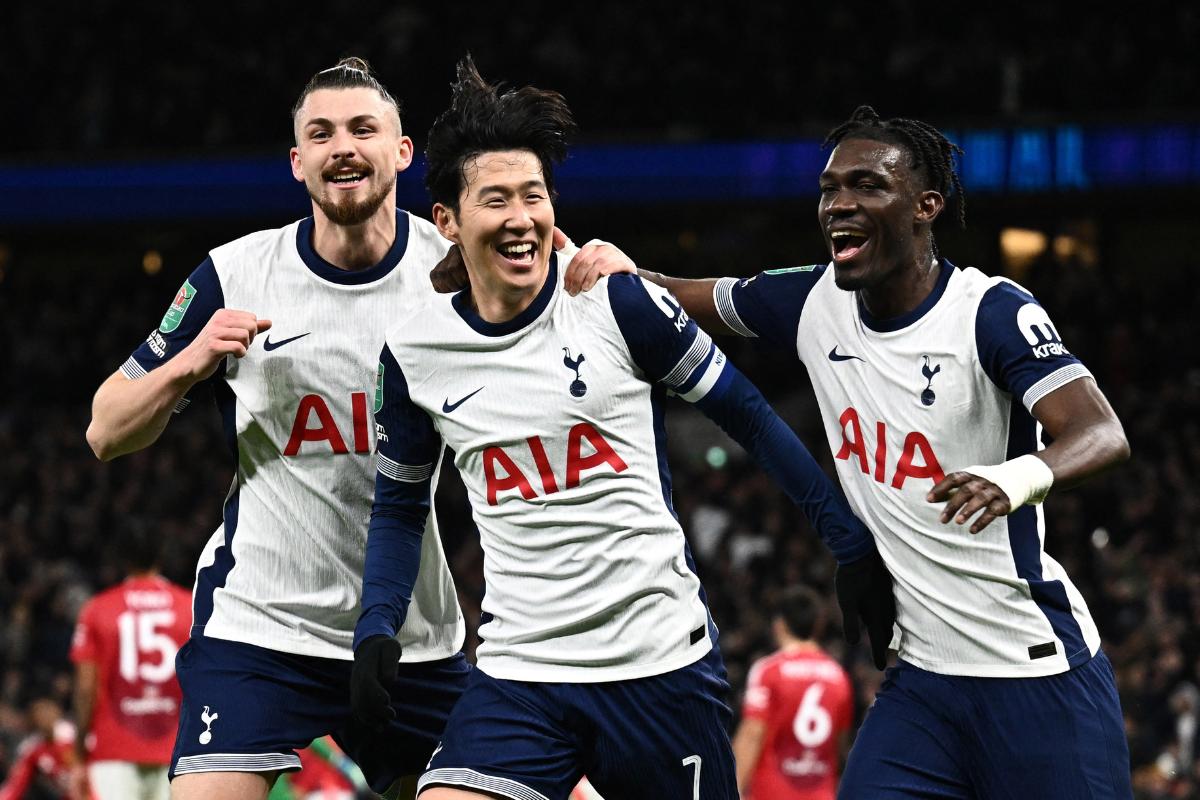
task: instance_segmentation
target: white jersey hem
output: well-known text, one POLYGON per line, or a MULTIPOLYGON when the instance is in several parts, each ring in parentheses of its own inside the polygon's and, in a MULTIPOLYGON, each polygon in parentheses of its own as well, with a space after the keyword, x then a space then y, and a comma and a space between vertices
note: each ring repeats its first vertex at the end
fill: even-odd
MULTIPOLYGON (((898 658, 916 667, 935 674, 966 677, 1001 678, 1019 678, 1046 677, 1064 673, 1070 670, 1069 656, 1059 656, 1035 663, 1021 664, 988 664, 942 663, 928 661, 915 657, 908 653, 900 652, 898 658)), ((1091 659, 1099 652, 1099 644, 1094 648, 1085 648, 1091 659)))
MULTIPOLYGON (((261 638, 224 631, 210 622, 207 626, 193 626, 191 635, 202 635, 210 638, 246 644, 272 651, 302 656, 347 661, 354 661, 353 649, 348 645, 343 649, 324 642, 287 642, 284 647, 276 643, 268 643, 261 638)), ((450 658, 461 652, 465 635, 461 630, 456 644, 423 649, 411 644, 406 644, 402 641, 402 654, 399 663, 426 663, 450 658)))
POLYGON ((615 666, 532 664, 516 655, 480 656, 476 667, 489 676, 497 679, 539 683, 571 682, 576 683, 597 683, 630 680, 664 674, 690 665, 702 659, 714 647, 708 636, 679 655, 671 658, 649 663, 638 663, 615 666))

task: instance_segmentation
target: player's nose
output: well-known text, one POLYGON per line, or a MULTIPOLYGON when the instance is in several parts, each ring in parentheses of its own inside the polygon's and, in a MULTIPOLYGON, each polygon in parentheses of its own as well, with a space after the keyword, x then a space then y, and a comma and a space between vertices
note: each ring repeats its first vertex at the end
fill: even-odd
POLYGON ((510 231, 523 232, 530 230, 534 225, 532 217, 523 204, 517 204, 506 221, 505 227, 510 231))
POLYGON ((334 133, 332 138, 331 157, 343 159, 357 155, 357 139, 347 131, 339 131, 334 133))
POLYGON ((826 213, 833 215, 844 215, 853 213, 857 207, 857 201, 853 192, 843 187, 826 191, 822 196, 822 206, 826 213))

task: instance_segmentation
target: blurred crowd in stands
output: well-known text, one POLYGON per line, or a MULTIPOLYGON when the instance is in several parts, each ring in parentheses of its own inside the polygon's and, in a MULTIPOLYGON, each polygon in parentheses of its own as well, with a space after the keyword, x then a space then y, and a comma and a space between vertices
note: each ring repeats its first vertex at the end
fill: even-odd
POLYGON ((1053 119, 1165 112, 1195 115, 1199 89, 1193 44, 1200 39, 1200 8, 1187 2, 1139 4, 1137 15, 1082 13, 1070 4, 985 4, 935 8, 915 0, 893 0, 868 6, 795 3, 654 3, 620 0, 594 5, 537 0, 520 6, 363 0, 347 10, 246 3, 205 10, 186 3, 129 4, 98 0, 73 9, 68 24, 55 4, 17 3, 5 8, 5 46, 0 49, 0 93, 37 128, 11 124, 0 129, 0 150, 6 158, 46 151, 68 156, 218 148, 252 150, 287 145, 291 132, 284 110, 313 72, 348 54, 367 56, 405 105, 410 131, 422 135, 447 100, 453 64, 469 49, 486 76, 562 90, 589 136, 733 138, 822 133, 865 101, 887 113, 941 120, 1020 115, 1053 119))
MULTIPOLYGON (((5 377, 0 415, 0 674, 0 777, 30 725, 29 705, 44 696, 70 707, 69 642, 76 613, 85 598, 122 577, 110 542, 121 526, 151 525, 166 542, 166 575, 188 587, 197 553, 214 528, 231 469, 214 407, 196 402, 166 432, 158 447, 104 465, 96 461, 83 441, 92 391, 154 326, 184 273, 145 275, 46 269, 31 252, 13 255, 0 279, 0 373, 5 377)), ((1117 671, 1140 798, 1200 797, 1200 760, 1195 753, 1200 693, 1200 502, 1191 482, 1200 471, 1200 364, 1190 303, 1194 296, 1187 270, 1159 267, 1150 280, 1144 274, 1049 262, 1035 265, 1022 281, 1045 303, 1067 343, 1093 370, 1127 428, 1135 456, 1125 467, 1048 501, 1048 551, 1065 565, 1088 600, 1117 671)), ((831 596, 832 560, 783 496, 712 426, 681 403, 669 412, 676 508, 687 530, 717 620, 737 705, 750 661, 770 650, 768 610, 781 588, 803 581, 831 596)), ((799 368, 781 369, 771 356, 726 340, 724 349, 753 377, 828 467, 830 460, 814 404, 799 368)), ((440 493, 444 533, 468 619, 477 620, 482 587, 481 556, 460 485, 450 476, 440 493)), ((848 651, 832 626, 826 644, 852 671, 863 711, 880 679, 861 651, 848 651)), ((656 265, 666 271, 687 272, 681 259, 656 265)))

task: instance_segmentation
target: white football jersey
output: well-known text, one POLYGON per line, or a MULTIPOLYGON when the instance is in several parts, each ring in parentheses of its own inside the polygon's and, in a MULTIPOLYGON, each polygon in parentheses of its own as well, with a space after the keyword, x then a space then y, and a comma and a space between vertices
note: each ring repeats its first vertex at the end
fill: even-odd
MULTIPOLYGON (((474 314, 465 293, 438 298, 389 333, 381 360, 379 452, 377 510, 429 476, 440 438, 450 447, 469 494, 485 555, 484 623, 479 630, 478 668, 498 678, 532 681, 606 682, 664 673, 699 660, 712 646, 713 634, 701 587, 671 505, 662 404, 668 387, 694 403, 706 395, 727 366, 724 356, 665 291, 628 274, 602 280, 593 291, 572 298, 562 290, 554 259, 549 278, 532 305, 509 323, 489 324, 474 314)), ((368 567, 364 604, 370 613, 371 571, 368 567)))
MULTIPOLYGON (((216 249, 182 286, 161 324, 120 369, 133 380, 166 362, 191 342, 218 308, 247 310, 272 321, 272 329, 256 337, 243 359, 228 357, 210 382, 223 419, 228 444, 236 458, 236 474, 224 507, 224 520, 200 556, 194 593, 194 634, 254 644, 283 652, 351 660, 351 641, 358 614, 366 538, 375 484, 375 429, 371 401, 384 330, 435 296, 427 276, 431 266, 443 257, 449 245, 428 222, 399 210, 395 245, 377 266, 353 273, 324 262, 311 246, 312 217, 279 229, 252 234, 216 249)), ((431 513, 409 622, 399 636, 405 662, 437 660, 458 653, 464 638, 463 619, 431 513)))
POLYGON ((853 508, 875 533, 877 546, 895 581, 901 659, 936 673, 992 677, 1017 677, 1056 674, 1088 660, 1099 648, 1099 636, 1082 596, 1058 563, 1044 551, 1045 535, 1042 506, 1024 506, 972 536, 967 526, 938 521, 943 505, 926 502, 926 493, 947 473, 973 465, 994 465, 1041 448, 1041 430, 1029 411, 1040 398, 1089 372, 1065 347, 1043 308, 1017 284, 943 262, 937 287, 920 307, 900 319, 876 320, 860 304, 855 293, 837 289, 832 269, 821 266, 767 271, 747 280, 718 280, 713 295, 723 320, 736 331, 797 352, 814 387, 842 486, 853 508))

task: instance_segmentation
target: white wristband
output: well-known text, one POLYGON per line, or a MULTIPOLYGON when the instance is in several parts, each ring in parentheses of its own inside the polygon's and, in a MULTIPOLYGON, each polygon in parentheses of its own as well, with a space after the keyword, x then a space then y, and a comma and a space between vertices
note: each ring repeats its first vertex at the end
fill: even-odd
POLYGON ((964 467, 962 471, 975 475, 989 481, 999 487, 1007 496, 1010 502, 1010 513, 1025 504, 1039 504, 1044 500, 1054 481, 1054 474, 1046 463, 1034 455, 1027 454, 997 465, 964 467))

